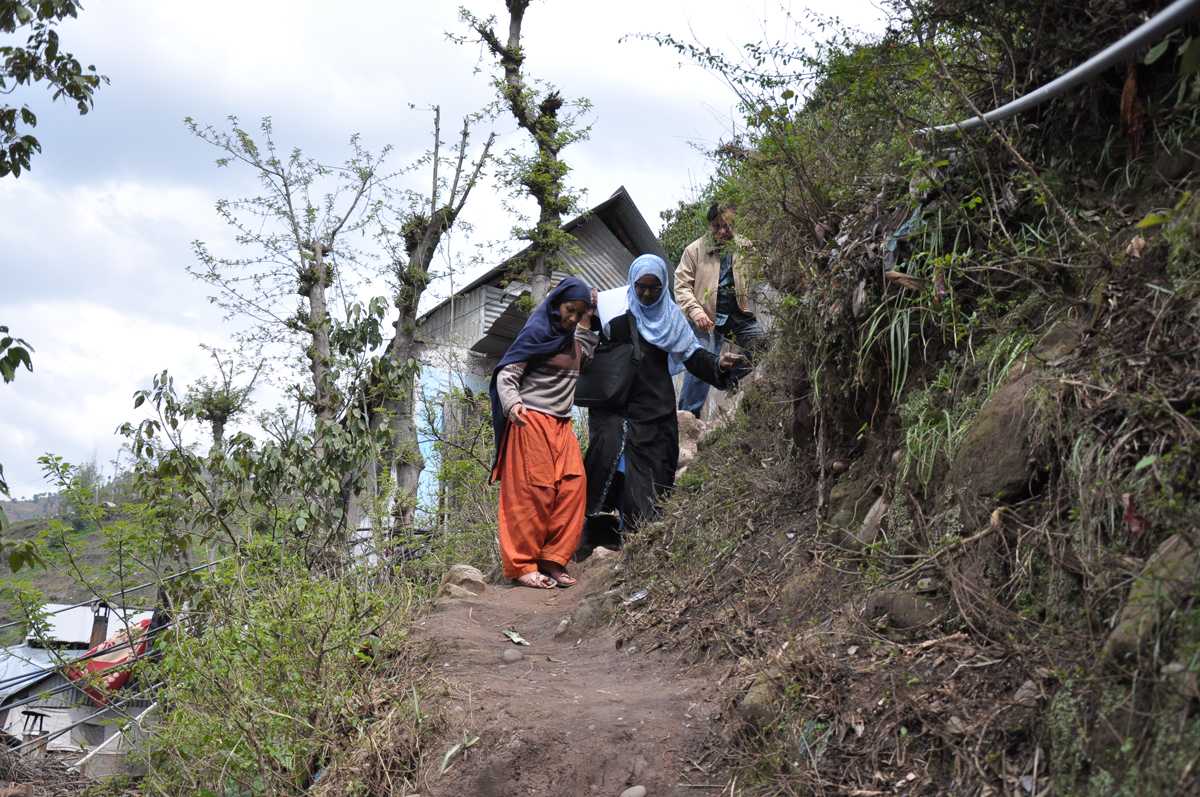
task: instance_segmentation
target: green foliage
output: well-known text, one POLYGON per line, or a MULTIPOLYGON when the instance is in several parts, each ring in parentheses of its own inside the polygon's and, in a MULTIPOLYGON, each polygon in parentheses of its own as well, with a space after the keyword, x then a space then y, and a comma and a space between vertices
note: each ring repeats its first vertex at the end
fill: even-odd
MULTIPOLYGON (((1189 596, 1146 638, 1144 657, 1099 671, 1097 657, 1133 578, 1166 535, 1196 525, 1196 296, 1196 115, 1197 55, 1187 29, 1157 45, 1136 73, 1105 75, 1021 117, 970 135, 919 138, 913 131, 969 116, 1048 81, 1144 19, 1144 4, 1112 0, 1101 20, 1078 2, 888 2, 888 32, 870 39, 817 24, 816 46, 752 42, 736 58, 666 35, 651 37, 720 74, 743 102, 745 152, 720 179, 720 191, 739 197, 739 231, 754 240, 762 276, 778 291, 764 389, 789 393, 753 426, 787 430, 776 408, 792 406, 790 457, 798 485, 769 474, 770 489, 746 488, 756 504, 730 512, 728 486, 779 452, 777 440, 748 437, 743 448, 707 444, 682 481, 663 522, 644 528, 631 547, 626 575, 650 584, 654 604, 627 619, 634 633, 651 631, 657 644, 686 627, 688 650, 737 658, 742 692, 755 669, 797 702, 736 737, 731 763, 749 792, 779 794, 876 788, 880 761, 901 759, 947 794, 1014 789, 996 749, 1027 767, 1041 744, 1056 793, 1178 793, 1194 774, 1197 740, 1179 694, 1194 695, 1191 642, 1174 621, 1194 608, 1189 596), (911 593, 949 607, 935 628, 907 630, 903 647, 954 631, 1021 662, 1022 674, 940 678, 936 700, 916 701, 932 674, 864 654, 861 602, 872 591, 911 593), (949 470, 982 407, 1016 370, 1037 369, 1034 385, 1011 411, 1023 414, 1015 495, 983 494, 949 470), (877 495, 889 507, 872 543, 850 539, 828 519, 877 495), (823 750, 813 724, 880 706, 886 688, 888 725, 875 736, 882 714, 823 750), (1010 710, 1013 686, 1027 679, 1061 695, 1018 718, 1010 710), (747 518, 798 541, 794 548, 742 530, 747 518), (995 718, 960 735, 934 715, 995 718), (762 505, 778 500, 797 515, 761 524, 762 505), (1134 119, 1116 112, 1134 87, 1134 119), (762 582, 775 587, 766 601, 756 594, 762 582), (754 640, 737 632, 754 623, 754 640)), ((681 204, 670 232, 685 228, 688 207, 681 204)))
MULTIPOLYGON (((23 365, 28 371, 33 372, 31 356, 32 347, 23 339, 11 337, 8 326, 0 325, 0 375, 5 383, 11 382, 14 378, 19 367, 23 365)), ((0 495, 9 496, 9 489, 4 477, 2 464, 0 466, 0 495)), ((5 522, 4 513, 0 510, 0 531, 3 527, 5 522)), ((3 541, 0 541, 0 552, 3 552, 3 541)))
POLYGON ((371 720, 379 678, 399 678, 402 690, 424 689, 422 668, 417 666, 403 631, 417 602, 412 589, 401 583, 374 583, 367 572, 313 576, 303 562, 267 540, 247 545, 237 566, 221 568, 192 598, 191 617, 204 618, 194 634, 172 629, 162 640, 163 658, 147 676, 165 684, 158 700, 168 708, 144 755, 149 766, 145 786, 159 793, 278 795, 305 793, 313 778, 350 741, 364 733, 371 720))
POLYGON ((668 267, 672 268, 680 261, 683 251, 690 243, 704 235, 707 230, 706 211, 711 201, 703 196, 688 202, 679 202, 676 207, 660 212, 660 218, 663 224, 658 236, 667 254, 668 267))
MULTIPOLYGON (((0 34, 7 36, 25 35, 24 44, 5 44, 0 47, 0 94, 10 94, 20 87, 44 83, 53 90, 52 99, 66 98, 74 102, 79 113, 84 115, 92 108, 94 92, 109 79, 97 73, 95 66, 84 67, 72 54, 62 49, 57 27, 63 20, 76 17, 82 5, 78 0, 0 0, 0 34)), ((22 171, 29 169, 32 156, 42 150, 39 141, 30 131, 37 126, 37 117, 25 103, 19 106, 0 104, 0 177, 18 177, 22 171)))
POLYGON ((13 381, 19 367, 24 366, 26 370, 32 372, 33 368, 30 353, 34 348, 23 339, 10 336, 8 326, 0 325, 0 375, 5 383, 13 381))
POLYGON ((472 394, 461 389, 453 389, 444 396, 441 410, 443 422, 432 412, 432 408, 426 408, 426 428, 434 432, 438 490, 437 532, 430 537, 426 554, 421 560, 405 564, 407 577, 423 580, 438 578, 448 565, 458 562, 473 564, 486 573, 496 569, 500 562, 496 539, 499 486, 491 483, 491 465, 493 452, 490 404, 487 394, 472 394), (425 575, 419 577, 414 571, 419 570, 425 575))

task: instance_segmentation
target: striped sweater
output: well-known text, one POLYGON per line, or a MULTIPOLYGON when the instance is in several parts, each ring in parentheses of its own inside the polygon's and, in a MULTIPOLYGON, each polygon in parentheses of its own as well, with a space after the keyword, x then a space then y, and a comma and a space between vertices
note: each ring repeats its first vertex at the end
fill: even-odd
POLYGON ((501 369, 497 376, 497 391, 505 417, 509 416, 512 407, 519 402, 529 409, 560 418, 571 417, 576 384, 582 367, 591 359, 598 342, 597 332, 580 327, 576 331, 573 346, 551 357, 534 363, 520 362, 510 364, 501 369))

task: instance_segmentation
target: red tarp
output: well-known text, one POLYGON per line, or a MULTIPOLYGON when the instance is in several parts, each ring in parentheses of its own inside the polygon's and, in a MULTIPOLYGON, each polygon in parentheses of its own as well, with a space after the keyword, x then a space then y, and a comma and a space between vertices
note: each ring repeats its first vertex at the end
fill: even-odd
POLYGON ((71 681, 84 681, 83 690, 98 706, 106 705, 110 694, 123 686, 131 678, 132 662, 145 653, 148 641, 146 635, 150 622, 149 618, 129 624, 128 631, 123 630, 87 651, 82 658, 86 659, 70 666, 64 672, 71 681))

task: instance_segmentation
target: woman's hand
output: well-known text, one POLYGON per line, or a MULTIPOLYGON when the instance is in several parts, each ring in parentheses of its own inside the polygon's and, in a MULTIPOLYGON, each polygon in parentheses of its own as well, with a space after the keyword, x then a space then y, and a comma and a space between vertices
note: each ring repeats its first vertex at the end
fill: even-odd
POLYGON ((525 427, 528 422, 526 416, 528 411, 522 403, 515 403, 510 409, 508 415, 509 420, 519 427, 525 427))
POLYGON ((597 301, 597 291, 593 288, 591 294, 591 302, 580 316, 577 326, 590 330, 592 327, 592 319, 595 315, 597 311, 596 303, 597 301))
POLYGON ((727 371, 745 362, 746 358, 742 354, 726 351, 721 354, 718 361, 719 370, 727 371))

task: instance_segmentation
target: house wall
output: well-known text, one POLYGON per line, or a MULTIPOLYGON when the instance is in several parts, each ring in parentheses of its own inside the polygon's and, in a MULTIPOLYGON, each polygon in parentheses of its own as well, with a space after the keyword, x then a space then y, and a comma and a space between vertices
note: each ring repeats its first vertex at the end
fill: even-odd
MULTIPOLYGON (((494 280, 455 296, 454 301, 443 303, 421 321, 420 338, 425 342, 471 347, 494 325, 508 306, 528 288, 522 283, 516 282, 500 287, 504 275, 498 275, 494 280)), ((552 277, 552 285, 572 273, 599 290, 606 290, 624 284, 629 264, 634 256, 599 217, 593 216, 571 231, 577 243, 563 254, 568 270, 555 272, 552 277)))
POLYGON ((437 341, 441 343, 468 345, 482 335, 482 306, 489 297, 486 289, 490 287, 486 285, 455 296, 453 302, 447 302, 434 310, 421 321, 418 336, 422 341, 437 341))
MULTIPOLYGON (((116 732, 118 724, 128 716, 144 710, 153 701, 141 699, 128 701, 122 705, 120 711, 107 711, 85 723, 80 722, 98 711, 99 707, 79 689, 73 689, 57 693, 31 703, 0 712, 0 729, 21 740, 26 717, 23 712, 30 710, 45 714, 42 726, 46 733, 52 735, 76 723, 82 723, 49 741, 48 750, 78 750, 94 747, 116 732)), ((20 702, 41 693, 56 689, 69 683, 65 676, 53 675, 10 696, 8 702, 20 702)))

